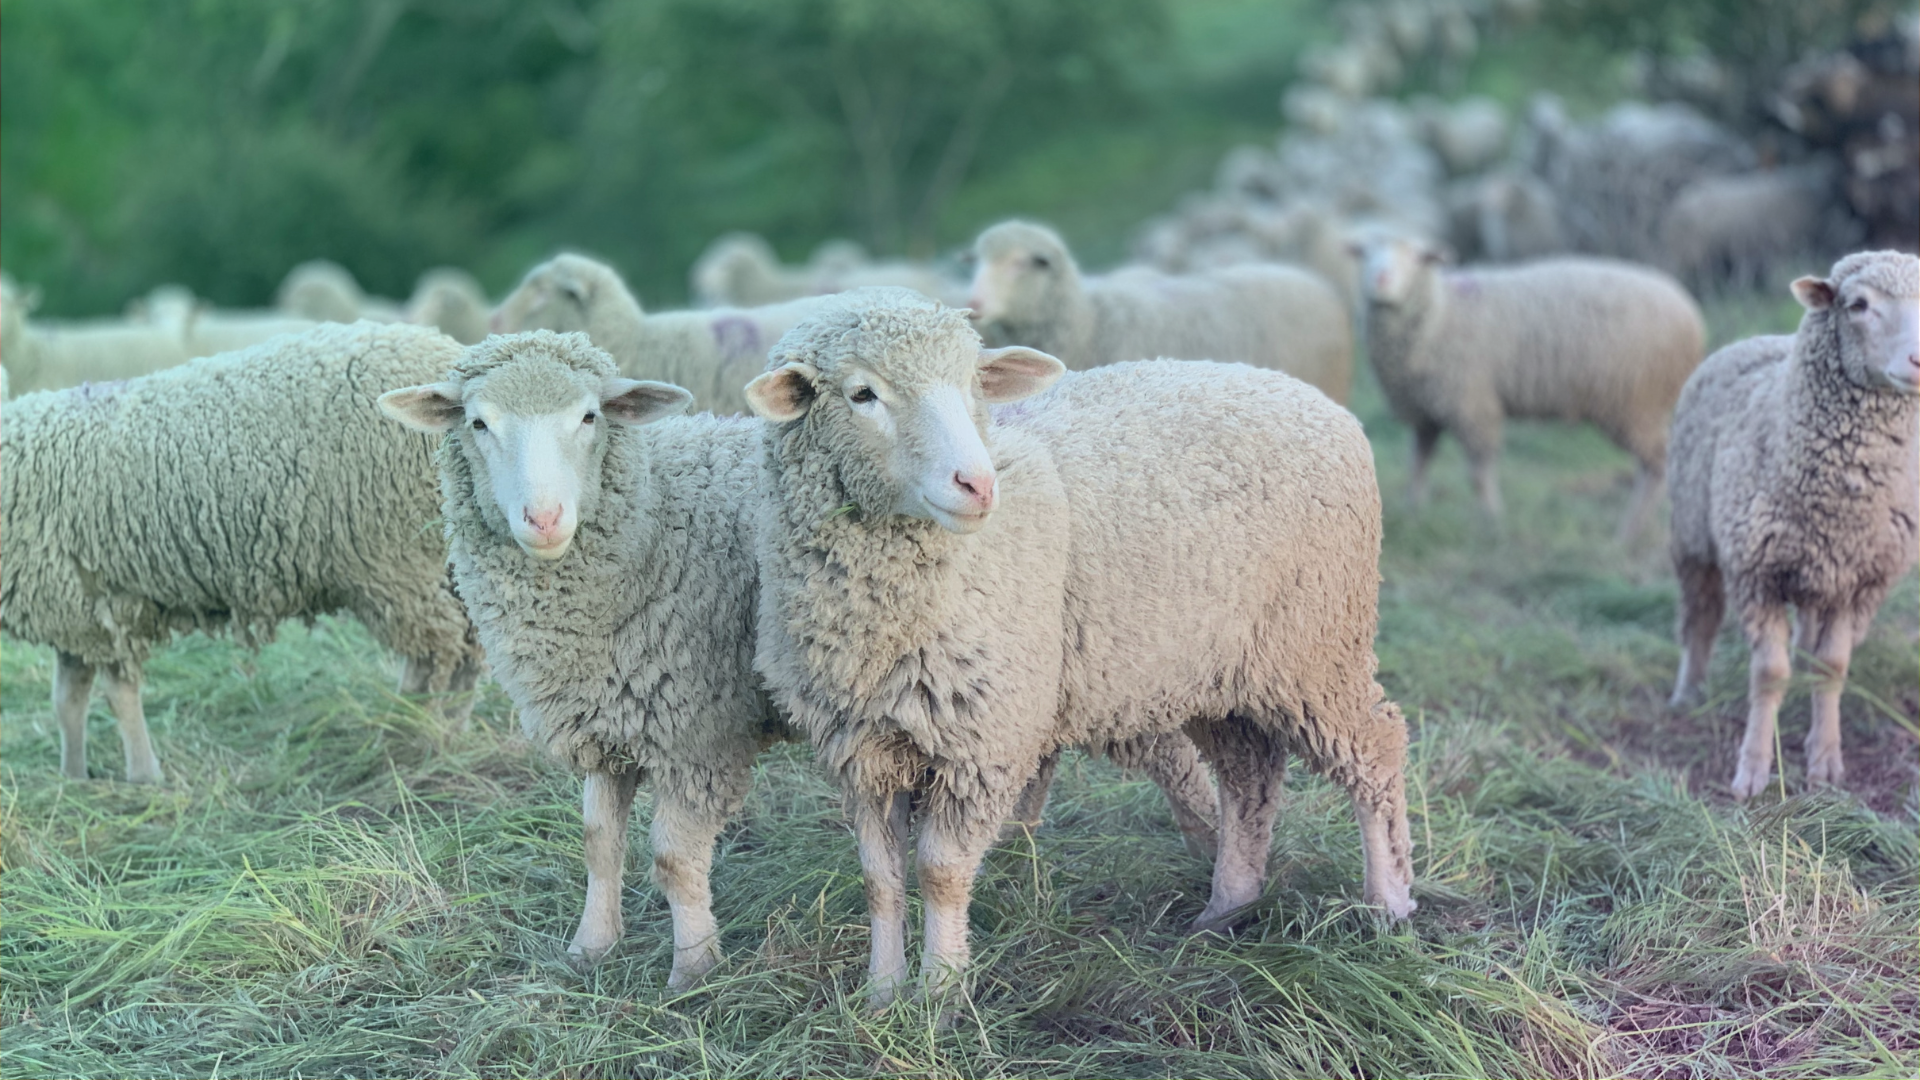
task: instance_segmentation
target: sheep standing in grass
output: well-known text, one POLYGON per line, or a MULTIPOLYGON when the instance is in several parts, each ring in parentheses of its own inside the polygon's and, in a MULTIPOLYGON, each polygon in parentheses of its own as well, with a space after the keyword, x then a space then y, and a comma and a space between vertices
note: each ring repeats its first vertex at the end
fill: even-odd
POLYGON ((198 299, 182 285, 159 286, 129 305, 129 317, 178 337, 189 357, 207 356, 243 349, 285 333, 303 333, 320 325, 314 321, 290 317, 278 311, 217 311, 198 299))
POLYGON ((437 534, 431 441, 385 423, 373 403, 381 390, 440 374, 459 356, 459 346, 439 333, 414 327, 334 326, 135 379, 22 396, 8 403, 0 451, 0 510, 7 554, 0 562, 0 629, 21 640, 50 645, 59 652, 53 693, 65 775, 83 780, 86 706, 96 669, 105 676, 109 701, 121 727, 129 781, 159 781, 140 701, 141 669, 150 651, 178 632, 227 629, 249 644, 267 640, 280 620, 346 610, 363 620, 378 640, 407 658, 402 692, 451 691, 448 708, 463 709, 482 659, 445 568, 445 545, 437 534))
POLYGON ((1029 348, 983 349, 962 315, 904 290, 862 290, 789 332, 747 395, 768 426, 766 492, 757 539, 762 589, 756 668, 845 790, 867 880, 873 938, 870 968, 875 996, 884 1002, 904 983, 904 861, 909 809, 924 817, 917 858, 927 917, 923 977, 932 990, 951 986, 967 961, 967 903, 978 862, 1041 759, 1063 744, 1097 744, 1187 732, 1219 776, 1220 833, 1212 897, 1197 925, 1219 928, 1260 894, 1286 751, 1294 750, 1350 788, 1362 823, 1367 899, 1402 917, 1413 909, 1403 783, 1406 727, 1372 678, 1380 514, 1369 448, 1354 417, 1293 378, 1243 367, 1166 361, 1123 365, 1074 377, 1047 397, 988 416, 988 405, 1029 396, 1059 377, 1061 364, 1029 348))
POLYGON ((1424 502, 1427 467, 1442 431, 1459 438, 1470 460, 1476 492, 1487 511, 1497 517, 1502 505, 1495 471, 1506 417, 1591 421, 1638 461, 1635 487, 1619 531, 1624 540, 1638 531, 1664 476, 1668 422, 1675 400, 1702 356, 1705 330, 1699 309, 1683 288, 1664 274, 1630 264, 1594 259, 1556 259, 1495 269, 1442 270, 1443 255, 1427 243, 1398 237, 1378 237, 1355 244, 1363 265, 1367 351, 1394 413, 1413 429, 1412 499, 1424 502))
POLYGON ((1689 381, 1675 413, 1670 458, 1673 516, 1671 551, 1681 589, 1678 633, 1683 654, 1672 702, 1678 708, 1698 695, 1729 597, 1750 646, 1749 712, 1732 791, 1742 800, 1763 791, 1771 774, 1776 717, 1790 676, 1788 609, 1795 611, 1794 648, 1812 656, 1819 674, 1806 746, 1808 782, 1835 785, 1843 778, 1838 705, 1853 647, 1864 637, 1889 589, 1917 561, 1920 488, 1920 259, 1901 252, 1852 254, 1836 263, 1826 279, 1806 277, 1793 282, 1793 293, 1807 309, 1796 335, 1752 338, 1715 352, 1689 381))
POLYGON ((1311 272, 1276 264, 1231 266, 1201 274, 1172 276, 1137 267, 1100 277, 1084 278, 1063 240, 1050 229, 1018 220, 992 226, 975 243, 976 270, 970 303, 982 335, 990 344, 1020 344, 1049 352, 1075 371, 1123 361, 1164 357, 1234 361, 1281 370, 1311 383, 1343 404, 1351 385, 1352 335, 1349 314, 1334 289, 1311 272))
POLYGON ((37 290, 22 290, 9 279, 0 280, 0 361, 9 373, 9 387, 15 394, 139 376, 185 363, 191 356, 179 329, 118 320, 95 320, 84 323, 42 324, 27 317, 38 300, 37 290))
POLYGON ((749 535, 762 443, 759 423, 745 418, 661 417, 684 408, 690 396, 677 387, 618 378, 612 359, 581 335, 540 332, 488 338, 430 384, 391 391, 380 402, 389 415, 418 430, 445 433, 439 461, 451 565, 497 677, 517 704, 527 736, 587 776, 583 804, 588 875, 586 906, 569 951, 582 961, 596 960, 619 941, 627 825, 638 780, 654 783, 653 877, 672 911, 675 950, 669 986, 684 988, 717 963, 721 947, 711 909, 709 875, 715 836, 748 793, 752 765, 761 748, 785 736, 751 669, 757 574, 749 535))
POLYGON ((578 254, 561 254, 531 270, 514 293, 501 302, 493 315, 492 328, 501 334, 536 329, 586 333, 594 343, 611 354, 625 376, 670 382, 692 391, 696 407, 722 414, 745 411, 741 388, 764 369, 768 348, 790 327, 825 301, 821 297, 750 309, 723 308, 646 314, 613 268, 578 254))

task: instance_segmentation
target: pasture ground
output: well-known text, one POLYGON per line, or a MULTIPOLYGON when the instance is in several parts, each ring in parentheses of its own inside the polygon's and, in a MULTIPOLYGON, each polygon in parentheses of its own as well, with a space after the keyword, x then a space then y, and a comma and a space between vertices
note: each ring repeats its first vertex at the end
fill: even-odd
MULTIPOLYGON (((1808 796, 1797 785, 1808 704, 1802 687, 1782 712, 1786 790, 1738 808, 1725 795, 1744 705, 1744 650, 1730 628, 1712 668, 1712 701, 1692 716, 1667 717, 1675 592, 1660 537, 1623 550, 1610 537, 1629 486, 1630 462, 1592 431, 1515 424, 1503 468, 1509 518, 1495 529, 1473 511, 1457 447, 1441 455, 1432 506, 1416 516, 1403 501, 1406 438, 1365 379, 1355 405, 1375 439, 1387 509, 1380 642, 1383 682, 1404 707, 1415 737, 1409 783, 1420 910, 1407 926, 1386 930, 1358 906, 1359 839, 1343 797, 1296 767, 1276 834, 1268 893, 1235 939, 1188 937, 1182 928, 1204 902, 1209 869, 1185 855, 1156 790, 1099 762, 1068 758, 1044 827, 1006 842, 989 858, 973 906, 977 963, 970 1005, 944 1030, 915 1002, 872 1017, 861 1006, 866 936, 858 863, 834 793, 797 749, 768 755, 746 810, 720 841, 714 886, 729 960, 695 993, 667 993, 667 911, 641 870, 630 872, 626 942, 585 976, 563 960, 584 890, 576 780, 528 750, 497 687, 482 698, 472 730, 449 734, 391 692, 392 664, 350 620, 291 627, 258 655, 201 637, 182 640, 151 663, 148 710, 169 783, 153 790, 120 784, 117 734, 96 703, 87 783, 63 782, 48 702, 51 653, 9 641, 0 652, 0 1068, 6 1077, 319 1076, 1912 1076, 1920 1073, 1919 808, 1920 586, 1905 580, 1856 657, 1844 709, 1849 790, 1808 796)), ((1793 326, 1794 306, 1765 300, 1714 304, 1715 340, 1793 326)))

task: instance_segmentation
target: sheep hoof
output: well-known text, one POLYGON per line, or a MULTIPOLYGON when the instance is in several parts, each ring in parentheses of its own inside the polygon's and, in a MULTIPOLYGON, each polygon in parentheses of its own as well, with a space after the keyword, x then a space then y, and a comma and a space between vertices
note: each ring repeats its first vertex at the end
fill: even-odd
POLYGON ((882 1012, 902 997, 907 984, 904 972, 871 976, 866 991, 868 1012, 874 1014, 882 1012))
POLYGON ((1810 788, 1832 786, 1839 786, 1844 778, 1844 767, 1841 756, 1837 753, 1810 758, 1807 771, 1807 783, 1810 788))
POLYGON ((690 989, 701 981, 722 959, 717 946, 709 944, 694 949, 676 950, 673 966, 667 981, 668 989, 676 992, 690 989))
POLYGON ((613 941, 608 941, 603 944, 592 944, 585 940, 582 932, 568 947, 567 954, 569 964, 577 970, 583 972, 592 968, 611 951, 613 941))
POLYGON ((128 770, 127 780, 129 783, 158 785, 163 783, 163 777, 157 759, 147 763, 145 767, 128 770))
POLYGON ((1738 769, 1732 784, 1732 791, 1736 800, 1743 802, 1762 793, 1767 788, 1771 769, 1751 769, 1743 762, 1738 769))
POLYGON ((1251 902, 1218 909, 1211 902, 1194 921, 1190 931, 1195 935, 1211 933, 1227 936, 1243 917, 1250 913, 1252 905, 1251 902))

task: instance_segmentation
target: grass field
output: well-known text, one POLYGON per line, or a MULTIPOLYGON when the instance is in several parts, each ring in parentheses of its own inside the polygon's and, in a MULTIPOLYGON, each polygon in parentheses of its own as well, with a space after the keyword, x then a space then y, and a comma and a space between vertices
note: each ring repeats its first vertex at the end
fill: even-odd
MULTIPOLYGON (((1712 669, 1712 701, 1695 715, 1667 717, 1675 591, 1658 537, 1626 551, 1610 541, 1629 484, 1629 460, 1592 432, 1518 424, 1508 436, 1505 527, 1487 526, 1472 509, 1458 449, 1442 454, 1432 507, 1416 516, 1403 503, 1405 436, 1365 385, 1356 405, 1376 441, 1387 508, 1380 650, 1383 682, 1404 707, 1415 735, 1409 779, 1419 910, 1406 926, 1386 930, 1360 907, 1358 835, 1342 795, 1296 768, 1275 840, 1270 889, 1235 939, 1186 936, 1207 892, 1209 869, 1185 855, 1156 790, 1092 760, 1068 759, 1045 825, 990 856, 973 907, 977 963, 970 1005, 944 1030, 913 1002, 872 1017, 860 1007, 866 940, 859 866, 834 793, 797 749, 767 756, 746 811, 722 837, 714 886, 728 960, 698 992, 668 994, 667 911, 641 871, 630 874, 626 943, 592 973, 575 974, 562 955, 584 891, 577 782, 520 742, 508 703, 492 688, 471 731, 449 734, 390 692, 394 670, 355 623, 325 619, 255 654, 200 637, 180 641, 151 664, 148 708, 169 784, 153 790, 120 784, 117 736, 96 705, 88 783, 60 779, 47 650, 8 643, 0 651, 0 1069, 5 1076, 1646 1076, 1920 1075, 1919 810, 1920 586, 1904 581, 1856 658, 1843 708, 1850 791, 1806 796, 1796 786, 1807 707, 1804 690, 1789 698, 1782 724, 1788 794, 1736 808, 1724 794, 1743 712, 1744 650, 1730 632, 1712 669)), ((1792 326, 1793 309, 1767 301, 1716 306, 1715 336, 1792 326)))

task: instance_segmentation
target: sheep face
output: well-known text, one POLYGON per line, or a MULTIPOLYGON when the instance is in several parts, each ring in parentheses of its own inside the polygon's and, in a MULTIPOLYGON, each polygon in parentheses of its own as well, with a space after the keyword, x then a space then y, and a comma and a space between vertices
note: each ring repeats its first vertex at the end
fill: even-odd
POLYGON ((989 404, 1017 400, 1046 388, 1065 370, 1052 356, 1023 347, 983 350, 976 335, 950 311, 938 312, 936 332, 927 334, 926 309, 917 307, 895 321, 887 311, 871 313, 830 349, 797 348, 780 353, 787 362, 750 382, 745 396, 755 414, 772 422, 803 424, 806 446, 820 448, 853 502, 867 519, 894 515, 931 521, 950 532, 967 535, 983 527, 997 504, 997 476, 986 438, 989 404))
POLYGON ((1847 267, 1858 255, 1836 266, 1831 279, 1801 278, 1793 283, 1794 294, 1808 310, 1810 320, 1820 313, 1828 313, 1839 339, 1840 361, 1848 378, 1858 385, 1910 395, 1920 394, 1920 284, 1920 260, 1912 256, 1879 253, 1873 262, 1847 267))
POLYGON ((564 557, 582 520, 591 520, 598 507, 608 440, 607 422, 637 426, 683 410, 692 396, 680 388, 583 371, 551 357, 534 354, 461 381, 395 390, 382 396, 380 406, 387 415, 420 431, 450 432, 475 479, 476 499, 490 493, 493 506, 482 515, 496 532, 508 534, 529 557, 546 562, 564 557))
POLYGON ((1349 244, 1349 251, 1361 265, 1361 287, 1367 301, 1392 306, 1402 304, 1409 298, 1428 267, 1445 261, 1445 253, 1420 241, 1403 238, 1382 238, 1349 244))
POLYGON ((1023 222, 1005 222, 990 228, 977 239, 973 251, 975 267, 968 300, 975 320, 985 326, 1027 326, 1045 323, 1064 306, 1077 272, 1063 241, 1049 229, 1023 222))
POLYGON ((539 328, 563 332, 587 332, 588 314, 594 291, 593 277, 581 260, 563 254, 533 269, 511 295, 501 302, 491 316, 489 327, 492 333, 511 333, 539 328))

